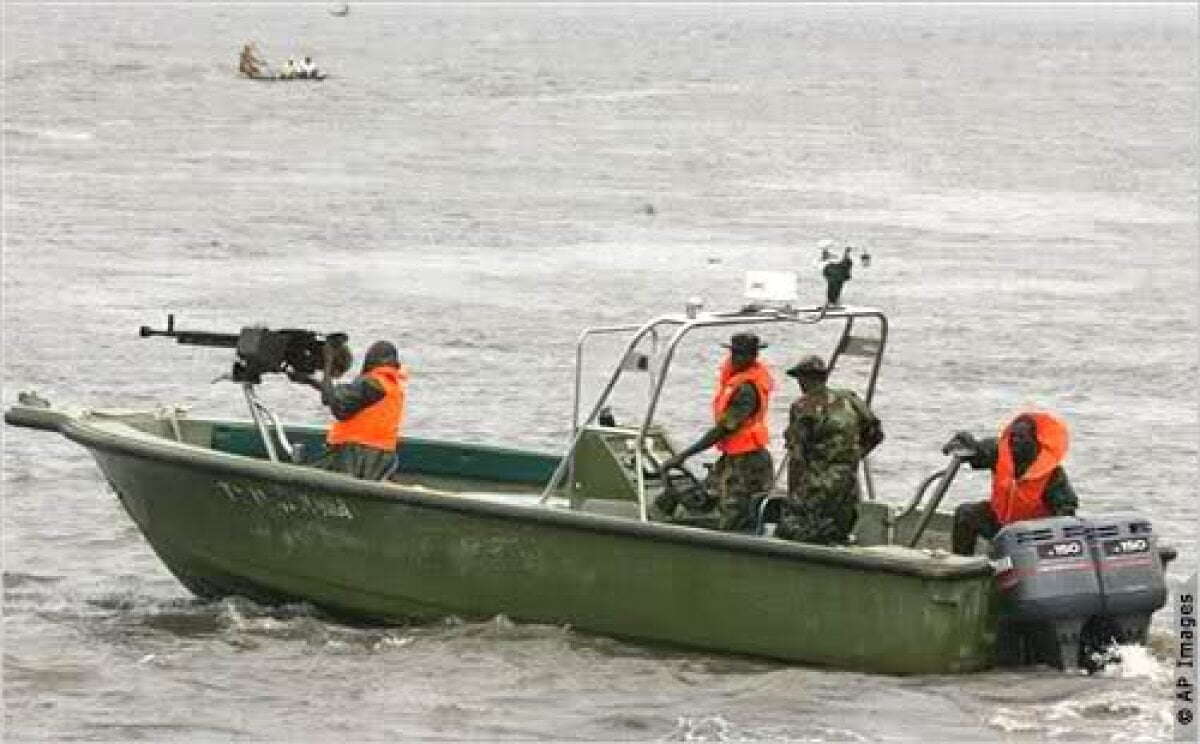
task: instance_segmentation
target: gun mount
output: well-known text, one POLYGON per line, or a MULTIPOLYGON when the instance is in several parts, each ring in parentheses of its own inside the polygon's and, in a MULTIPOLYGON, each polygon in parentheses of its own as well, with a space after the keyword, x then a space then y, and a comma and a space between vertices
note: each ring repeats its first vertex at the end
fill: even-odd
POLYGON ((234 349, 236 356, 228 378, 242 385, 251 416, 259 431, 267 454, 272 461, 279 461, 275 445, 283 449, 293 462, 301 461, 301 453, 290 443, 278 418, 255 393, 254 386, 261 383, 263 374, 277 374, 309 376, 326 368, 326 349, 331 351, 328 373, 330 377, 338 377, 350 367, 351 357, 347 344, 348 336, 344 333, 321 334, 307 329, 287 329, 273 330, 260 326, 249 326, 234 334, 205 331, 185 331, 175 329, 174 314, 169 314, 166 329, 158 330, 144 325, 138 330, 141 338, 160 336, 176 339, 179 344, 234 349))
MULTIPOLYGON (((324 367, 324 347, 340 352, 346 345, 349 337, 344 333, 321 334, 307 329, 285 329, 273 330, 260 326, 245 327, 237 334, 202 331, 175 330, 173 314, 169 314, 166 328, 160 331, 144 325, 139 328, 139 336, 144 338, 158 336, 174 338, 179 344, 235 349, 236 356, 230 376, 233 381, 259 385, 263 374, 292 374, 311 375, 324 367)), ((334 370, 336 377, 345 372, 343 368, 334 370)))

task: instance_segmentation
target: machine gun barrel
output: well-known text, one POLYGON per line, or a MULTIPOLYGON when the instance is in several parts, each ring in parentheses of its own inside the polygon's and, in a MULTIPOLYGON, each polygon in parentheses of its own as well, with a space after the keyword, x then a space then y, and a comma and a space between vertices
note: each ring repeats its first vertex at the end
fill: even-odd
POLYGON ((338 377, 349 368, 352 354, 347 346, 348 336, 342 332, 323 334, 310 330, 293 328, 273 330, 260 326, 243 327, 238 334, 175 330, 174 314, 169 314, 166 329, 159 330, 144 325, 139 328, 139 336, 144 338, 157 336, 174 338, 179 344, 234 349, 236 357, 229 377, 236 382, 258 384, 263 374, 276 374, 309 376, 325 367, 327 355, 331 353, 328 372, 333 377, 338 377))
POLYGON ((203 331, 177 331, 174 327, 174 314, 169 314, 166 328, 162 330, 157 330, 145 325, 141 326, 139 330, 139 336, 143 338, 157 336, 172 337, 180 344, 224 348, 237 348, 240 334, 232 334, 203 331))

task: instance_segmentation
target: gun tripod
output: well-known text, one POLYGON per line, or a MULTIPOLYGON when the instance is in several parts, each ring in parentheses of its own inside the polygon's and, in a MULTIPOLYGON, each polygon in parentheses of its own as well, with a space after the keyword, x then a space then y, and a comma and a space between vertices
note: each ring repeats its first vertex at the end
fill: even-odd
POLYGON ((268 457, 273 462, 279 462, 280 460, 276 445, 285 452, 290 462, 298 462, 299 455, 296 448, 289 440, 282 424, 277 415, 264 404, 255 391, 255 383, 244 381, 241 383, 251 416, 258 430, 268 457))

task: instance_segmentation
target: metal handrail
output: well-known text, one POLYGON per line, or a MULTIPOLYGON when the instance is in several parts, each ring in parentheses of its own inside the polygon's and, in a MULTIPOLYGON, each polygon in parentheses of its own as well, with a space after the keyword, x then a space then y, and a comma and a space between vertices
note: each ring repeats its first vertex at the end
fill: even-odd
MULTIPOLYGON (((579 430, 579 409, 582 392, 582 375, 584 346, 588 338, 596 335, 637 331, 643 327, 638 325, 628 324, 624 325, 603 326, 586 329, 579 334, 576 345, 574 385, 572 407, 572 424, 571 428, 572 436, 579 430)), ((575 470, 574 449, 568 453, 569 459, 567 474, 567 483, 573 483, 575 470)), ((658 340, 657 328, 651 328, 651 353, 656 353, 658 340)), ((653 372, 650 376, 651 389, 653 389, 653 372)), ((624 364, 625 356, 619 364, 624 364)))
MULTIPOLYGON (((639 325, 614 325, 589 328, 580 333, 576 345, 576 356, 572 419, 572 433, 579 427, 578 419, 580 399, 582 392, 582 376, 583 348, 585 343, 590 336, 603 334, 636 331, 644 327, 639 325)), ((652 330, 652 341, 655 351, 657 344, 657 334, 652 330)))
POLYGON ((897 509, 889 514, 885 519, 885 525, 890 526, 897 524, 900 520, 905 518, 915 512, 923 498, 926 490, 931 483, 937 479, 945 476, 946 470, 943 468, 932 473, 924 479, 915 491, 914 495, 904 507, 897 509))
MULTIPOLYGON (((886 319, 881 311, 869 308, 824 306, 798 309, 787 308, 779 309, 746 308, 738 311, 685 316, 671 315, 659 316, 636 328, 609 379, 586 418, 579 420, 577 407, 573 413, 574 425, 566 451, 541 494, 540 502, 545 503, 573 464, 574 454, 586 427, 604 407, 621 376, 624 361, 647 335, 665 325, 678 325, 661 354, 657 374, 652 374, 652 391, 634 442, 635 463, 640 519, 646 522, 647 514, 643 458, 646 454, 646 443, 669 368, 679 343, 693 329, 700 328, 777 323, 815 324, 827 319, 846 319, 848 326, 855 317, 875 317, 881 324, 879 346, 868 382, 866 400, 873 396, 887 335, 886 319)), ((580 335, 577 347, 577 387, 580 379, 583 340, 593 332, 604 332, 630 329, 626 327, 600 327, 586 330, 580 335)), ((842 338, 830 359, 835 362, 849 331, 843 330, 842 338)))
MULTIPOLYGON (((888 333, 888 325, 886 317, 881 314, 875 316, 880 323, 879 336, 880 349, 874 358, 867 388, 864 395, 864 402, 869 408, 873 400, 879 370, 881 365, 883 349, 886 345, 888 333)), ((831 373, 845 348, 851 335, 855 317, 848 318, 841 336, 829 361, 828 368, 831 373)), ((871 501, 876 500, 876 492, 870 465, 869 456, 864 456, 860 462, 867 499, 871 501)))
MULTIPOLYGON (((880 344, 868 383, 868 396, 873 394, 882 356, 886 343, 886 319, 880 311, 872 309, 836 308, 827 305, 805 310, 778 310, 768 314, 759 311, 724 313, 694 319, 682 325, 668 343, 662 359, 656 388, 650 401, 635 443, 635 452, 640 454, 643 450, 648 431, 653 422, 653 418, 666 376, 667 369, 678 345, 686 334, 695 328, 782 322, 789 322, 809 325, 819 323, 827 317, 847 319, 847 326, 857 317, 876 317, 881 323, 880 344)), ((647 508, 643 480, 639 475, 638 482, 639 511, 641 519, 645 522, 647 508)), ((847 334, 844 329, 842 339, 838 345, 839 351, 847 334)), ((832 373, 833 367, 831 363, 828 370, 832 373)), ((868 478, 869 487, 874 487, 868 478)), ((836 352, 831 358, 836 360, 836 352)), ((875 495, 871 490, 871 499, 875 495)))
POLYGON ((932 519, 940 503, 962 463, 967 459, 968 455, 960 452, 953 452, 951 456, 951 461, 944 471, 942 481, 931 497, 919 523, 910 540, 908 547, 915 547, 932 519))
POLYGON ((549 498, 567 470, 586 426, 596 417, 607 401, 623 370, 623 362, 647 334, 663 323, 673 322, 673 316, 660 316, 649 321, 641 326, 627 343, 625 350, 608 381, 588 416, 574 429, 566 452, 557 465, 542 493, 539 502, 544 504, 549 498))

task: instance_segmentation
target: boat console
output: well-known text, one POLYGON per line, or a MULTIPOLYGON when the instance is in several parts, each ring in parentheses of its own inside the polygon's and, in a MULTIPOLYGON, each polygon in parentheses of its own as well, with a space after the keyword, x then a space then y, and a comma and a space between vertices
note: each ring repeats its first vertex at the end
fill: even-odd
POLYGON ((661 490, 662 484, 658 465, 677 451, 661 428, 653 427, 644 443, 644 461, 639 471, 637 451, 638 428, 592 424, 584 427, 575 451, 569 483, 572 508, 582 508, 584 502, 593 499, 619 499, 637 502, 640 479, 654 496, 661 490))

